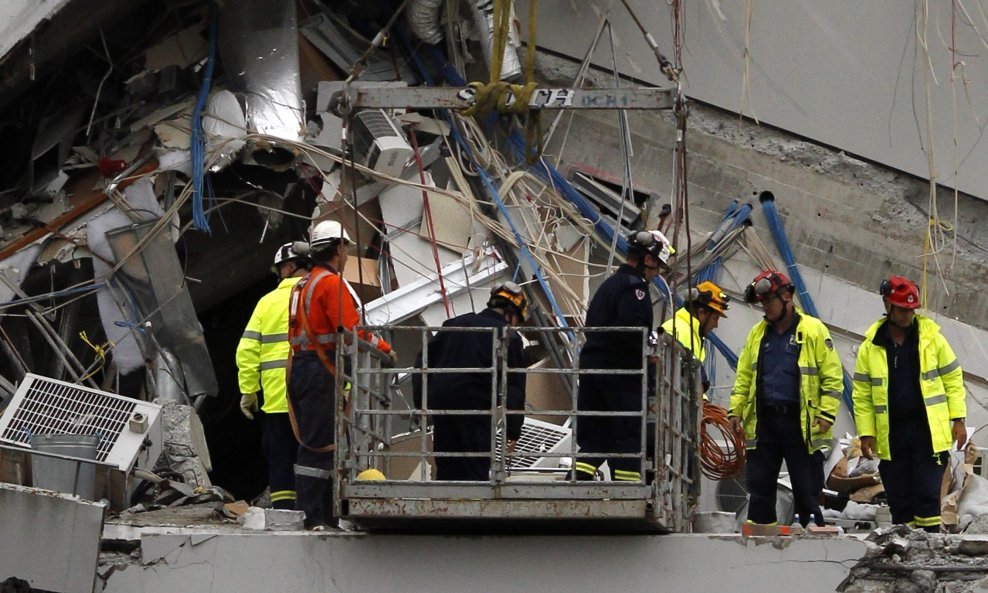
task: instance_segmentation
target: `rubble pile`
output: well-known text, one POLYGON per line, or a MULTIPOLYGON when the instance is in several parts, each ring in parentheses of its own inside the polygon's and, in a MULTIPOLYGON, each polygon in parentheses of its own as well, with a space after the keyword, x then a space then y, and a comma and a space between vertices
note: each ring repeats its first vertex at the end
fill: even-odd
POLYGON ((853 569, 838 590, 844 593, 958 593, 988 589, 988 537, 977 537, 935 534, 910 529, 905 526, 896 526, 892 528, 875 530, 868 538, 870 544, 867 555, 853 569))

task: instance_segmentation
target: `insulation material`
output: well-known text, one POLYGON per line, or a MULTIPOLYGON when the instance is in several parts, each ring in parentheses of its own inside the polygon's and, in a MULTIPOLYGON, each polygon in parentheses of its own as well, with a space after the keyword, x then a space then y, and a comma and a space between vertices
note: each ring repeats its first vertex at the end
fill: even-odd
POLYGON ((212 95, 209 99, 202 118, 202 128, 206 138, 207 162, 211 164, 210 170, 216 172, 232 162, 246 143, 247 124, 243 110, 235 95, 226 89, 212 95))
POLYGON ((42 250, 41 244, 35 244, 21 250, 0 262, 0 303, 7 303, 15 297, 16 293, 12 287, 20 287, 24 281, 32 265, 42 250))
POLYGON ((193 109, 191 102, 183 105, 183 109, 171 118, 160 121, 153 126, 154 131, 162 145, 167 148, 172 149, 189 150, 191 142, 191 124, 193 109))
POLYGON ((300 140, 304 127, 304 111, 301 95, 295 1, 289 0, 244 0, 236 3, 224 5, 220 20, 220 47, 224 65, 233 90, 244 97, 247 107, 246 119, 249 130, 294 142, 300 140))

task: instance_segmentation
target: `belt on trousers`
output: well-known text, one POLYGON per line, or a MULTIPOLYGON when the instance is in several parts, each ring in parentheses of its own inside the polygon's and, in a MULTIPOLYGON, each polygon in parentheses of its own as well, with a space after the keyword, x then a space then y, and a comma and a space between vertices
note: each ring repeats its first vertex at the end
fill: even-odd
POLYGON ((798 416, 800 412, 800 404, 762 404, 761 411, 766 414, 784 416, 798 416))

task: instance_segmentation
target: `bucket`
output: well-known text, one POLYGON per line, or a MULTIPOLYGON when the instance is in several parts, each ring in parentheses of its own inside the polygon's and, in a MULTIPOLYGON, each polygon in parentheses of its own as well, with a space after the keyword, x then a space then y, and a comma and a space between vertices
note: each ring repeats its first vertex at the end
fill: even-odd
POLYGON ((32 474, 34 487, 61 492, 74 494, 86 499, 94 499, 96 466, 81 460, 96 460, 100 439, 99 435, 46 434, 48 435, 33 435, 30 442, 32 450, 59 455, 61 458, 38 455, 32 455, 32 474))

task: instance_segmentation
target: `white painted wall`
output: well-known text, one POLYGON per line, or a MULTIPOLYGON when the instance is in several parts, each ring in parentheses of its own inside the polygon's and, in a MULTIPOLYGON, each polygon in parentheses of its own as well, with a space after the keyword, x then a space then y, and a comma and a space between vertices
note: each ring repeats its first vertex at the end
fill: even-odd
MULTIPOLYGON (((889 0, 854 2, 831 0, 763 0, 743 2, 704 1, 685 4, 685 90, 691 97, 811 139, 924 178, 931 176, 924 146, 932 146, 937 181, 988 201, 988 140, 982 140, 988 114, 988 0, 974 0, 962 3, 889 0), (929 58, 917 44, 917 30, 924 31, 929 58), (923 5, 929 9, 928 24, 918 26, 923 5), (952 33, 951 7, 957 8, 956 28, 952 33), (746 45, 750 56, 747 65, 747 88, 744 81, 746 45), (750 30, 746 31, 746 7, 751 7, 750 30), (927 134, 927 112, 933 129, 932 143, 927 134), (927 110, 927 93, 933 109, 927 110)), ((617 43, 618 65, 624 74, 654 84, 668 84, 654 57, 621 2, 608 0, 540 2, 537 45, 581 59, 589 48, 600 17, 610 5, 617 43)), ((673 56, 670 16, 666 2, 629 0, 667 57, 673 56)), ((606 32, 593 59, 595 64, 610 70, 611 55, 606 32)), ((518 15, 527 16, 528 0, 515 0, 518 15)))

